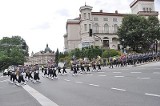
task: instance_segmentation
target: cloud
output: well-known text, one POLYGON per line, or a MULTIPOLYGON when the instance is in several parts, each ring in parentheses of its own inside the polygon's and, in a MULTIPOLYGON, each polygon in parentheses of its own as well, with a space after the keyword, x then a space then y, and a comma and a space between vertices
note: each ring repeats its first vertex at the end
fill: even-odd
POLYGON ((45 30, 50 28, 50 23, 48 22, 44 22, 46 23, 43 23, 39 25, 32 28, 30 29, 34 30, 38 30, 36 29, 41 30, 45 30))
POLYGON ((115 10, 121 11, 119 12, 122 13, 130 13, 130 10, 129 5, 131 2, 130 1, 132 0, 96 0, 94 5, 96 6, 93 8, 99 8, 99 11, 101 9, 105 11, 106 12, 115 12, 115 10))
POLYGON ((69 11, 66 9, 60 9, 59 11, 58 9, 56 13, 61 16, 68 17, 70 16, 69 11))

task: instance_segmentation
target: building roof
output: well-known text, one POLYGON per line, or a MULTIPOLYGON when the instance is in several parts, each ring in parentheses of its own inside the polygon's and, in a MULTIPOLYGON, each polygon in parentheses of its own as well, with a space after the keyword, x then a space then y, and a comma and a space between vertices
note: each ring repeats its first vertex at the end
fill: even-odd
POLYGON ((128 15, 130 14, 121 14, 117 12, 113 13, 101 12, 92 12, 92 15, 98 15, 111 16, 120 16, 122 17, 128 15))
POLYGON ((45 50, 45 52, 52 52, 52 51, 48 46, 48 45, 47 43, 45 50))
POLYGON ((153 2, 155 1, 153 0, 135 0, 130 4, 130 8, 131 8, 140 1, 153 2))

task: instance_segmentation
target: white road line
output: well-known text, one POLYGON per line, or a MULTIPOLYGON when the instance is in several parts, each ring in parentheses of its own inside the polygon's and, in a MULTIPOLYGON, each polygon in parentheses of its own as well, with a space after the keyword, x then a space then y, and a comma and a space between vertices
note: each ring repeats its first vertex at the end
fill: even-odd
POLYGON ((129 72, 135 74, 141 73, 143 72, 129 72))
POLYGON ((152 79, 149 77, 142 77, 144 78, 137 77, 137 79, 152 79))
POLYGON ((84 83, 82 82, 76 81, 78 82, 74 82, 77 83, 84 83))
POLYGON ((145 95, 150 96, 160 97, 160 95, 156 94, 145 93, 145 95))
POLYGON ((1 82, 6 82, 10 80, 8 79, 0 81, 1 82))
POLYGON ((92 86, 99 87, 99 85, 91 84, 88 85, 92 86))
POLYGON ((127 91, 124 89, 114 88, 110 88, 113 90, 123 91, 127 91))
POLYGON ((115 76, 113 77, 120 78, 125 77, 123 76, 115 76))
POLYGON ((106 73, 104 72, 96 72, 100 74, 106 73))
POLYGON ((94 74, 87 74, 87 76, 92 76, 94 74))
POLYGON ((112 72, 115 73, 123 73, 121 72, 112 72))
POLYGON ((160 74, 160 72, 153 72, 153 74, 160 74))
POLYGON ((156 69, 160 69, 160 68, 153 68, 156 69))
POLYGON ((43 95, 28 85, 24 85, 26 86, 21 86, 31 95, 43 106, 59 106, 57 104, 52 101, 48 98, 43 95))
POLYGON ((97 75, 101 77, 105 76, 107 75, 97 75))
POLYGON ((120 70, 128 70, 130 69, 126 69, 122 68, 124 69, 117 69, 120 70))
POLYGON ((63 80, 68 81, 69 81, 71 80, 65 79, 63 80))

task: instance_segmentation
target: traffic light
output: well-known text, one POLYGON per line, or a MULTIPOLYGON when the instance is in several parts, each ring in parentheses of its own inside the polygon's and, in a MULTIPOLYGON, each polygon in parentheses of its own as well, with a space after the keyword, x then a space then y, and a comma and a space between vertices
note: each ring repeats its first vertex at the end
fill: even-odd
POLYGON ((89 36, 92 37, 92 29, 89 29, 89 36))

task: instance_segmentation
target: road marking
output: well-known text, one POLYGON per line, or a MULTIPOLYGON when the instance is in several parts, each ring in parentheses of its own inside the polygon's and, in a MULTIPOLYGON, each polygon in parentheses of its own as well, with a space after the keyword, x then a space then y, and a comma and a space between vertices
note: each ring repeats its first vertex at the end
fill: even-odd
POLYGON ((87 74, 87 76, 92 76, 94 74, 87 74))
POLYGON ((160 72, 153 72, 153 74, 160 74, 160 72))
POLYGON ((141 73, 143 72, 129 72, 135 74, 141 73))
POLYGON ((99 85, 91 84, 88 85, 92 86, 99 87, 99 85))
POLYGON ((102 74, 106 72, 96 72, 102 74))
POLYGON ((105 76, 107 75, 97 75, 101 77, 105 76))
POLYGON ((77 83, 84 83, 82 82, 76 81, 78 82, 74 82, 77 83))
POLYGON ((123 73, 121 72, 112 72, 115 73, 123 73))
POLYGON ((2 76, 4 75, 0 76, 0 78, 9 77, 7 76, 2 76))
POLYGON ((1 82, 6 82, 10 80, 8 79, 0 81, 1 82))
POLYGON ((125 77, 123 76, 115 76, 113 77, 120 78, 125 77))
POLYGON ((71 80, 65 79, 63 80, 68 81, 69 81, 71 80))
POLYGON ((160 97, 160 95, 155 94, 145 93, 145 95, 150 96, 160 97))
POLYGON ((22 87, 31 95, 43 106, 59 106, 57 104, 52 101, 48 98, 43 95, 31 87, 27 85, 23 86, 22 87))
POLYGON ((123 91, 123 92, 127 90, 124 89, 114 88, 110 88, 113 90, 123 91))
POLYGON ((121 70, 128 70, 130 69, 126 69, 122 68, 124 69, 118 69, 121 70))
POLYGON ((137 77, 137 79, 152 79, 148 77, 142 77, 144 78, 137 77))
POLYGON ((160 69, 160 68, 153 68, 156 69, 160 69))

